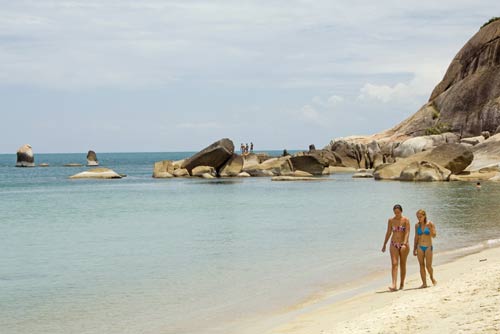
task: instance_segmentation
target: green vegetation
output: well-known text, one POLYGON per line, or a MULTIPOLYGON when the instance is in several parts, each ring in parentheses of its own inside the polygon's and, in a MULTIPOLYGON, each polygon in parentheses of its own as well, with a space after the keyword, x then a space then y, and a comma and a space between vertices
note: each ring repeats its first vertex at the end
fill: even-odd
POLYGON ((492 17, 492 18, 481 26, 481 29, 488 25, 489 24, 498 20, 500 20, 500 17, 492 17))
POLYGON ((435 126, 427 128, 425 131, 425 134, 428 135, 435 135, 447 132, 449 132, 451 129, 450 125, 449 125, 446 123, 440 123, 438 122, 435 126))
POLYGON ((440 116, 440 111, 437 106, 434 100, 430 103, 430 107, 432 110, 432 120, 435 120, 439 118, 440 116))
POLYGON ((440 114, 439 111, 435 110, 434 110, 432 114, 432 119, 435 120, 438 118, 439 118, 440 114))

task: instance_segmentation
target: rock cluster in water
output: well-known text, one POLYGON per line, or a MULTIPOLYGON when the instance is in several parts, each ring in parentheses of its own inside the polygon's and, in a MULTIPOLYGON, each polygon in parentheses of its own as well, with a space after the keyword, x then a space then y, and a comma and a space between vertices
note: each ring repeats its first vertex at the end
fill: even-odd
POLYGON ((234 153, 234 143, 229 138, 224 138, 210 145, 191 157, 181 161, 175 161, 165 160, 154 163, 153 178, 194 177, 200 177, 208 179, 219 177, 263 177, 288 176, 279 180, 288 180, 292 178, 309 178, 329 174, 328 167, 336 162, 335 157, 329 152, 322 150, 318 151, 314 150, 293 155, 274 157, 264 154, 258 154, 252 153, 241 155, 234 153))

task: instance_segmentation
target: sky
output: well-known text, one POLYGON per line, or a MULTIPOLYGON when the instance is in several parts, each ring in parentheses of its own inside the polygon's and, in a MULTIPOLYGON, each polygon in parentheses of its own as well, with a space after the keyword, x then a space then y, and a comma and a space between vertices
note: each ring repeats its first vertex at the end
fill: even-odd
POLYGON ((433 88, 442 78, 452 58, 485 21, 500 14, 499 0, 367 1, 300 0, 212 1, 180 0, 167 1, 87 0, 60 1, 38 0, 0 0, 0 153, 13 153, 24 144, 32 145, 34 152, 118 152, 196 151, 221 138, 230 137, 238 148, 240 143, 253 142, 256 149, 306 149, 310 143, 322 148, 333 138, 374 133, 390 128, 418 110, 428 99, 433 88))

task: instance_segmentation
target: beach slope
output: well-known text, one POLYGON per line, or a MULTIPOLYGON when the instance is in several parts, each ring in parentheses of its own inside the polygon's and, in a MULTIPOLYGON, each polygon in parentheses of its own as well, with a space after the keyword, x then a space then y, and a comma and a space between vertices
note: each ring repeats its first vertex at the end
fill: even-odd
POLYGON ((412 274, 407 281, 405 290, 391 293, 385 291, 385 287, 377 291, 372 291, 341 302, 335 303, 299 316, 288 323, 275 329, 270 333, 279 334, 373 333, 466 333, 500 333, 500 248, 492 248, 433 268, 439 285, 423 289, 417 289, 421 284, 419 274, 412 274))

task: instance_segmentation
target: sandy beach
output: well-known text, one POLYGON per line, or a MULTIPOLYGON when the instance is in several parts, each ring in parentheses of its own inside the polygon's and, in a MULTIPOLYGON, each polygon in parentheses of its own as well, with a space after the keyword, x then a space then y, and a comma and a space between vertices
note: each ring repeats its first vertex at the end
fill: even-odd
POLYGON ((404 290, 392 293, 387 291, 385 286, 349 299, 331 304, 298 316, 293 320, 274 329, 270 333, 277 334, 376 333, 496 333, 500 332, 500 248, 490 248, 478 253, 472 254, 449 263, 434 267, 438 285, 419 290, 421 284, 420 275, 411 270, 404 290))

